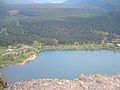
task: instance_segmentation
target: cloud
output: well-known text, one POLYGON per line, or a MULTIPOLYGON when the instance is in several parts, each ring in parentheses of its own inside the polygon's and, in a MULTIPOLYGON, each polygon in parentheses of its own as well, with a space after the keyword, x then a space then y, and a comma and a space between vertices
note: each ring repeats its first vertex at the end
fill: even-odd
MULTIPOLYGON (((49 2, 49 3, 55 3, 56 2, 56 3, 61 3, 64 2, 65 0, 12 0, 12 2, 11 2, 11 0, 2 0, 3 1, 7 3, 12 3, 12 4, 15 4, 15 3, 46 3, 46 2, 49 2)), ((0 0, 1 1, 1 0, 0 0)))

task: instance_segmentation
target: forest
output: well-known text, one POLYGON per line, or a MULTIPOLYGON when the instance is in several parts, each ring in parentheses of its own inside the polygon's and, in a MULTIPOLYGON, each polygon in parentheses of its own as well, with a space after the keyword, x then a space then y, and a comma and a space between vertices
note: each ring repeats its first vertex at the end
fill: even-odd
POLYGON ((120 43, 119 41, 120 35, 120 12, 118 11, 110 11, 106 9, 98 7, 92 6, 83 6, 60 4, 44 4, 46 5, 38 4, 33 4, 23 5, 19 4, 21 5, 9 5, 5 6, 5 7, 1 5, 0 14, 0 45, 3 46, 15 45, 20 44, 22 43, 31 45, 32 44, 36 41, 42 43, 46 45, 67 44, 73 44, 77 42, 79 44, 93 44, 108 43, 112 42, 116 43, 120 43))

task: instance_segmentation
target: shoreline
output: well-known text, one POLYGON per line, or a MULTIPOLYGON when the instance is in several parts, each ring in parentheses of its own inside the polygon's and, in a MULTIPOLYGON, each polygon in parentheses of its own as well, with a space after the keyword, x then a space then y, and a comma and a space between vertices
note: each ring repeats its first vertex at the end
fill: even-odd
POLYGON ((34 60, 35 58, 36 60, 37 55, 36 57, 36 53, 32 55, 27 59, 18 65, 23 65, 30 61, 34 60))
MULTIPOLYGON (((93 51, 97 51, 95 50, 99 51, 103 50, 107 50, 115 52, 120 52, 120 49, 110 48, 105 48, 101 47, 97 48, 98 47, 92 48, 86 48, 86 45, 83 49, 83 46, 81 49, 81 46, 74 46, 70 47, 72 46, 65 47, 67 46, 57 47, 49 47, 49 46, 45 48, 37 51, 35 51, 35 53, 26 59, 22 60, 24 61, 20 63, 13 63, 14 66, 14 64, 21 65, 23 65, 30 61, 35 59, 37 56, 36 57, 37 53, 45 51, 54 50, 85 50, 90 51, 88 50, 93 51)), ((0 67, 2 67, 12 65, 12 64, 8 64, 4 65, 0 65, 0 67)))
MULTIPOLYGON (((35 58, 36 60, 37 54, 38 53, 40 53, 44 51, 55 50, 82 50, 93 51, 97 51, 106 50, 108 49, 44 49, 42 50, 37 51, 27 59, 21 63, 17 64, 19 65, 23 65, 30 61, 34 60, 35 58)), ((114 53, 114 50, 109 50, 109 48, 108 51, 113 51, 114 53)), ((117 52, 119 52, 118 50, 117 52)))
POLYGON ((26 59, 21 63, 8 64, 4 65, 0 65, 0 68, 3 68, 7 66, 14 65, 23 65, 30 61, 34 60, 35 58, 36 60, 37 55, 36 57, 37 53, 34 54, 30 56, 30 57, 26 59))

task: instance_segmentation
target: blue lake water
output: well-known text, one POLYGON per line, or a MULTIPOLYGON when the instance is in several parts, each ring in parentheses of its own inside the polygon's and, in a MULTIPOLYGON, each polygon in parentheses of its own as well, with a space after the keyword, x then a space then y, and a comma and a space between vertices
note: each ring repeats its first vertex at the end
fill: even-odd
POLYGON ((8 82, 12 83, 16 81, 25 80, 38 79, 47 78, 51 78, 68 79, 72 79, 76 77, 81 74, 93 74, 98 73, 105 74, 120 73, 120 53, 111 51, 86 51, 82 50, 78 51, 74 50, 64 50, 60 51, 56 50, 54 51, 45 51, 37 54, 37 58, 34 60, 29 62, 24 65, 13 65, 5 67, 1 69, 0 70, 3 75, 8 82))

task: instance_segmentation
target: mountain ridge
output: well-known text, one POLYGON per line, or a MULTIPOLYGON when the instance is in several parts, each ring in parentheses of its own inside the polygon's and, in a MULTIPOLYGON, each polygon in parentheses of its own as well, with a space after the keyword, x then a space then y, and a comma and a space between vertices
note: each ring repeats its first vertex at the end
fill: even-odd
POLYGON ((68 4, 72 4, 84 6, 93 6, 100 7, 105 9, 118 11, 120 7, 120 0, 93 0, 95 1, 91 0, 68 0, 64 2, 64 3, 68 4))

